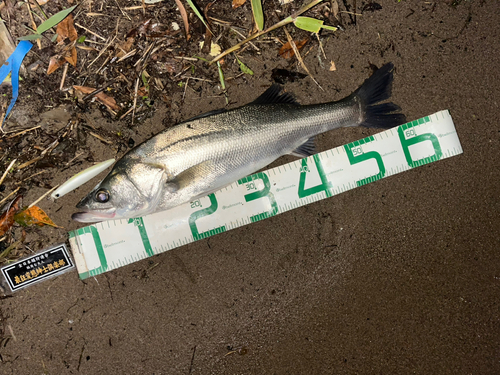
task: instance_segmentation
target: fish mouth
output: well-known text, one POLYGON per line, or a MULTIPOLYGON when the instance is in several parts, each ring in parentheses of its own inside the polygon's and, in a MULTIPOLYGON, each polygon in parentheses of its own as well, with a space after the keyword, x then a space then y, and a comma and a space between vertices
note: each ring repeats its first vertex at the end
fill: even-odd
POLYGON ((83 223, 87 223, 98 222, 112 219, 116 216, 116 212, 114 210, 110 211, 102 212, 97 211, 93 211, 77 212, 71 215, 73 220, 83 223))

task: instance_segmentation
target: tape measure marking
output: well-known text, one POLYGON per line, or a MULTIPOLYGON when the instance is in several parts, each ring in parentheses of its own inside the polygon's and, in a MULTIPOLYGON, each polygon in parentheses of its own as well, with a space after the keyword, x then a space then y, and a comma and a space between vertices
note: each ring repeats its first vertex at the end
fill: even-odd
POLYGON ((215 193, 167 211, 157 213, 140 218, 108 221, 88 226, 69 233, 71 246, 79 273, 82 279, 102 273, 207 237, 262 220, 276 215, 350 190, 410 169, 462 153, 462 149, 451 118, 447 110, 437 113, 357 141, 318 154, 245 177, 215 193))

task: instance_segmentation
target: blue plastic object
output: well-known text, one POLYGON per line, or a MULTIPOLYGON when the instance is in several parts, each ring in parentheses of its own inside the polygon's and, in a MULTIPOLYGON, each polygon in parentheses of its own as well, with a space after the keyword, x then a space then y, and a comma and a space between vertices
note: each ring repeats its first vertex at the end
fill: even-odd
POLYGON ((0 83, 4 81, 8 74, 11 73, 12 92, 12 99, 0 126, 0 129, 2 126, 17 100, 19 92, 19 71, 23 60, 26 55, 30 50, 32 48, 33 44, 28 41, 20 41, 15 50, 0 69, 0 83))

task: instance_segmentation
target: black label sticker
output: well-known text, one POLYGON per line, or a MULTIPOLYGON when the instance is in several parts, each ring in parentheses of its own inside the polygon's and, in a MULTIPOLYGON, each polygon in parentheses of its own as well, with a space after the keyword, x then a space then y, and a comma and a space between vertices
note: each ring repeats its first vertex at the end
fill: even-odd
POLYGON ((60 244, 55 247, 48 249, 29 257, 23 259, 2 268, 1 271, 12 291, 15 291, 64 272, 74 266, 68 254, 65 244, 60 244))

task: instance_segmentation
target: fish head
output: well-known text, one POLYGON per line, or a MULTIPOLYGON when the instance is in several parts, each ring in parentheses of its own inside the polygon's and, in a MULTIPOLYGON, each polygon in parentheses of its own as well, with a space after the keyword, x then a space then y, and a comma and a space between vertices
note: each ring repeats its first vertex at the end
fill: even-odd
POLYGON ((142 216, 154 212, 162 195, 166 173, 162 167, 145 163, 121 163, 119 162, 107 176, 86 196, 77 204, 77 208, 82 211, 73 214, 71 219, 81 222, 95 222, 114 219, 131 218, 142 216))

